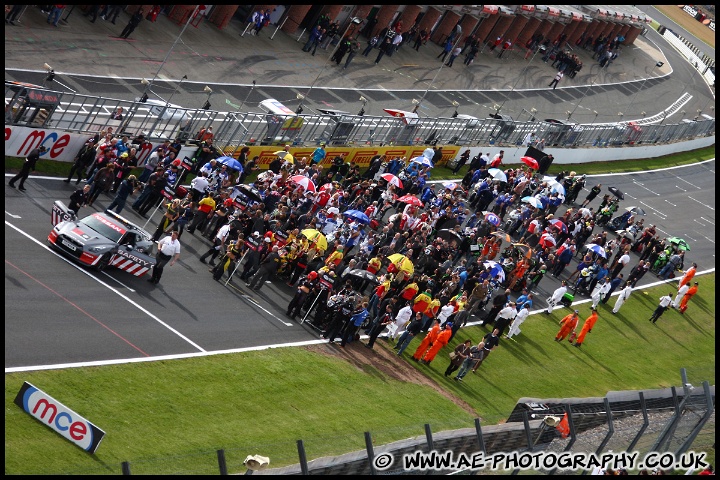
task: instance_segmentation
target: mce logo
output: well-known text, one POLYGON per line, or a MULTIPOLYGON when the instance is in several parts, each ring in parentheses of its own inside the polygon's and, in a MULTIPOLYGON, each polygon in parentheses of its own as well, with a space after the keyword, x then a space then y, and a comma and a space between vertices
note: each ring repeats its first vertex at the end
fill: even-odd
POLYGON ((14 401, 24 411, 89 453, 94 453, 106 433, 93 424, 28 382, 24 382, 14 401))

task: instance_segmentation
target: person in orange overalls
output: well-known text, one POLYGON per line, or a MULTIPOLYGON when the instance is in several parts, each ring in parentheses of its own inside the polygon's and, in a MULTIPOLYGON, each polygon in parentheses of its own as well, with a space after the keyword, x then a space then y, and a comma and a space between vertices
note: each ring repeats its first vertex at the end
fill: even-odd
POLYGON ((693 278, 696 272, 697 264, 693 263, 691 267, 687 270, 682 278, 679 283, 679 287, 681 287, 686 284, 689 284, 690 282, 693 278))
POLYGON ((529 262, 528 262, 523 259, 521 259, 516 267, 513 271, 511 275, 511 280, 508 288, 512 289, 518 281, 522 279, 529 266, 529 262))
POLYGON ((698 282, 695 282, 693 286, 685 293, 678 309, 681 314, 685 314, 684 313, 687 308, 687 305, 690 299, 697 293, 698 289, 698 282))
POLYGON ((437 354, 444 346, 448 344, 452 335, 452 330, 453 322, 446 322, 445 329, 438 333, 437 338, 433 341, 431 346, 420 362, 427 365, 434 359, 437 354))
POLYGON ((491 238, 487 240, 483 246, 481 253, 480 259, 482 261, 486 260, 491 248, 494 243, 494 237, 491 237, 491 238))
POLYGON ((419 362, 426 352, 435 341, 440 332, 440 324, 438 320, 435 320, 432 327, 414 353, 412 357, 414 361, 419 362))
POLYGON ((570 314, 563 318, 560 322, 561 328, 555 338, 555 341, 561 341, 565 339, 570 333, 576 329, 578 323, 579 317, 579 311, 575 309, 574 313, 570 314))
POLYGON ((494 260, 500 251, 502 243, 502 240, 498 238, 491 246, 490 249, 487 259, 490 260, 494 260))
POLYGON ((584 341, 585 337, 587 333, 591 332, 598 318, 598 314, 595 308, 591 308, 591 315, 586 319, 574 345, 576 347, 580 347, 584 341))

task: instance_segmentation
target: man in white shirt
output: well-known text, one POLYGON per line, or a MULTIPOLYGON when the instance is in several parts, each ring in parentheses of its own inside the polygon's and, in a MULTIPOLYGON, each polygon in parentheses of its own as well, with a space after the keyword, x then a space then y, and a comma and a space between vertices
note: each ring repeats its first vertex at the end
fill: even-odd
POLYGON ((690 287, 690 283, 686 283, 678 289, 678 292, 673 302, 672 303, 672 308, 673 308, 677 309, 680 305, 680 303, 683 297, 690 287))
POLYGON ((669 307, 672 302, 672 292, 660 298, 660 302, 658 306, 653 313, 649 320, 654 324, 662 315, 669 307))
POLYGON ((192 197, 194 202, 198 201, 204 196, 209 185, 208 176, 207 172, 203 172, 191 181, 192 197))
POLYGON ((567 282, 562 280, 561 287, 555 290, 550 298, 548 303, 548 307, 546 311, 547 314, 551 314, 554 308, 560 305, 561 300, 567 291, 567 282))
MULTIPOLYGON (((612 311, 613 314, 617 314, 620 308, 629 297, 632 291, 632 287, 630 283, 631 282, 627 282, 625 286, 622 291, 621 291, 615 304, 612 311)), ((670 300, 672 301, 672 297, 670 300)))
POLYGON ((591 294, 592 303, 592 307, 596 309, 602 298, 604 298, 607 293, 610 289, 610 283, 605 277, 600 281, 603 283, 598 283, 591 294))
POLYGON ((442 326, 447 320, 454 312, 454 306, 449 304, 447 304, 442 307, 441 308, 439 313, 437 317, 437 319, 442 326))
POLYGON ((480 166, 487 166, 490 162, 489 152, 481 155, 480 158, 482 162, 482 165, 480 166))
POLYGON ((506 336, 509 339, 518 334, 521 333, 520 326, 525 320, 529 314, 529 303, 524 303, 521 308, 517 313, 506 336))
POLYGON ((156 255, 156 263, 151 277, 148 281, 155 284, 158 284, 163 272, 164 267, 172 259, 170 266, 174 265, 178 259, 180 254, 180 243, 178 240, 178 230, 173 230, 170 236, 166 236, 158 242, 158 251, 156 255))
POLYGON ((621 271, 630 261, 630 257, 626 250, 619 259, 610 277, 611 279, 617 277, 621 271))
POLYGON ((395 319, 395 326, 394 330, 389 334, 389 338, 393 340, 393 341, 397 340, 404 331, 407 325, 410 321, 413 313, 411 306, 408 304, 399 311, 395 319))
POLYGON ((397 51, 403 40, 402 34, 398 33, 393 37, 392 43, 394 51, 397 51))
POLYGON ((504 331, 510 324, 514 320, 517 315, 517 311, 515 302, 509 302, 498 314, 494 324, 494 329, 498 330, 498 335, 502 335, 504 331))
POLYGON ((211 266, 215 266, 215 260, 219 254, 224 253, 225 243, 228 237, 230 230, 230 225, 229 223, 222 226, 218 231, 214 239, 214 245, 205 253, 201 256, 199 260, 203 263, 205 263, 207 257, 211 256, 209 263, 211 266))

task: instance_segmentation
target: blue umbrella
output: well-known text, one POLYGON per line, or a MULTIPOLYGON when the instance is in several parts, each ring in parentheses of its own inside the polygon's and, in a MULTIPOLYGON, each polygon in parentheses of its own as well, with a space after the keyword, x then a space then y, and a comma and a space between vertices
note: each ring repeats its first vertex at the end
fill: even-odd
POLYGON ((422 156, 419 156, 412 159, 411 158, 411 162, 418 163, 422 165, 427 166, 432 168, 434 166, 431 160, 426 157, 422 156))
POLYGON ((370 219, 365 213, 358 210, 348 210, 343 213, 343 215, 348 217, 361 223, 368 224, 370 223, 370 219))
POLYGON ((244 170, 242 164, 237 160, 231 157, 225 156, 217 157, 216 161, 221 164, 226 166, 231 169, 241 172, 244 170))
POLYGON ((604 258, 608 257, 603 247, 599 245, 590 243, 592 244, 586 244, 587 249, 599 255, 604 258))
POLYGON ((489 273, 492 278, 499 276, 501 281, 505 281, 505 273, 502 267, 499 263, 492 261, 486 261, 482 263, 488 271, 489 269, 489 273))

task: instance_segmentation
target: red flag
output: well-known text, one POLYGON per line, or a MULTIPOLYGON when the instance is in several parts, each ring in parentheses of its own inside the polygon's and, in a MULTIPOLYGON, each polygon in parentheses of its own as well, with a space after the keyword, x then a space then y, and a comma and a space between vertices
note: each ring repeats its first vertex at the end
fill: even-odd
POLYGON ((567 438, 570 433, 570 430, 568 418, 568 414, 566 413, 565 413, 562 419, 556 427, 556 428, 560 433, 562 437, 563 438, 567 438))

